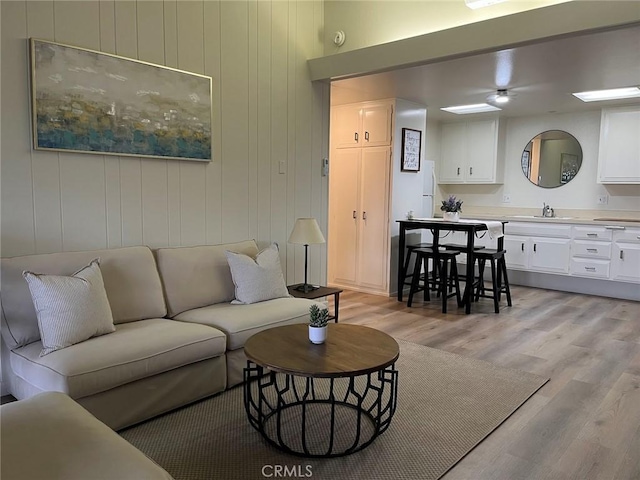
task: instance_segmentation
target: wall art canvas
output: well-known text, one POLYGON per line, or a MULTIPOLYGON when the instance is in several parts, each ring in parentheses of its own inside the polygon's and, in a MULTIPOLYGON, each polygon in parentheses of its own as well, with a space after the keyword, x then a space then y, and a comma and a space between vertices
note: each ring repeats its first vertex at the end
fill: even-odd
POLYGON ((94 51, 31 38, 31 72, 34 148, 77 152, 207 161, 212 160, 212 81, 210 77, 94 51))

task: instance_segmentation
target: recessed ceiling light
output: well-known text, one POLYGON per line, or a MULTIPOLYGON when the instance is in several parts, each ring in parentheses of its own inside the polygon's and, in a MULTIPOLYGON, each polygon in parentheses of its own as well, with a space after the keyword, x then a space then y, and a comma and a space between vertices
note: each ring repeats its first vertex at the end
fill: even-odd
POLYGON ((488 6, 506 1, 507 0, 465 0, 465 2, 466 6, 472 9, 476 9, 488 6))
POLYGON ((573 93, 574 96, 585 102, 601 101, 608 100, 631 98, 640 97, 640 87, 627 87, 625 88, 621 88, 602 90, 589 91, 573 93))
POLYGON ((494 111, 500 111, 501 109, 497 107, 484 103, 479 104, 464 105, 441 108, 441 110, 451 113, 458 114, 465 114, 480 113, 494 111))

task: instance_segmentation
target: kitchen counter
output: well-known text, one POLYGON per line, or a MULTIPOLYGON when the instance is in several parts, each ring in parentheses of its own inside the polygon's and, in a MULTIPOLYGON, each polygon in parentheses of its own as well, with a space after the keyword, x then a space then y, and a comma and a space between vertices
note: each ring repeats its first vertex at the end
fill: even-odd
POLYGON ((601 217, 590 219, 586 218, 568 217, 561 216, 555 217, 539 217, 531 215, 501 215, 479 214, 470 214, 468 218, 483 220, 493 220, 515 222, 553 223, 587 225, 611 226, 632 227, 640 227, 640 219, 630 219, 606 217, 601 217))

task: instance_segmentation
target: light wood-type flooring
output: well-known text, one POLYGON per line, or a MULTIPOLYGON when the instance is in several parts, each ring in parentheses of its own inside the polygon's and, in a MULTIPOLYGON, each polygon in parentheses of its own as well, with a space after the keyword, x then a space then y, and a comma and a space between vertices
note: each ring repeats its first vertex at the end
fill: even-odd
POLYGON ((421 293, 410 309, 395 299, 348 291, 341 295, 340 322, 360 324, 380 329, 396 338, 548 377, 552 379, 494 432, 445 475, 444 480, 593 479, 640 479, 640 303, 600 297, 512 286, 513 306, 509 308, 502 304, 500 314, 494 314, 492 300, 482 299, 472 307, 472 315, 465 315, 452 298, 447 315, 441 314, 439 302, 423 303, 421 293))

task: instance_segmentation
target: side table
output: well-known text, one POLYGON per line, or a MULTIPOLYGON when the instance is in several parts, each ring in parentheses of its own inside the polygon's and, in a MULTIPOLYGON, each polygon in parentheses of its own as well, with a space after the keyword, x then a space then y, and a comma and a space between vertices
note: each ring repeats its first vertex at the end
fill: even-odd
POLYGON ((341 289, 322 286, 316 289, 306 293, 295 289, 301 284, 291 285, 287 287, 290 295, 297 298, 315 299, 332 295, 334 296, 334 315, 329 315, 329 320, 333 319, 335 323, 338 323, 339 311, 339 300, 340 294, 344 291, 341 289))

